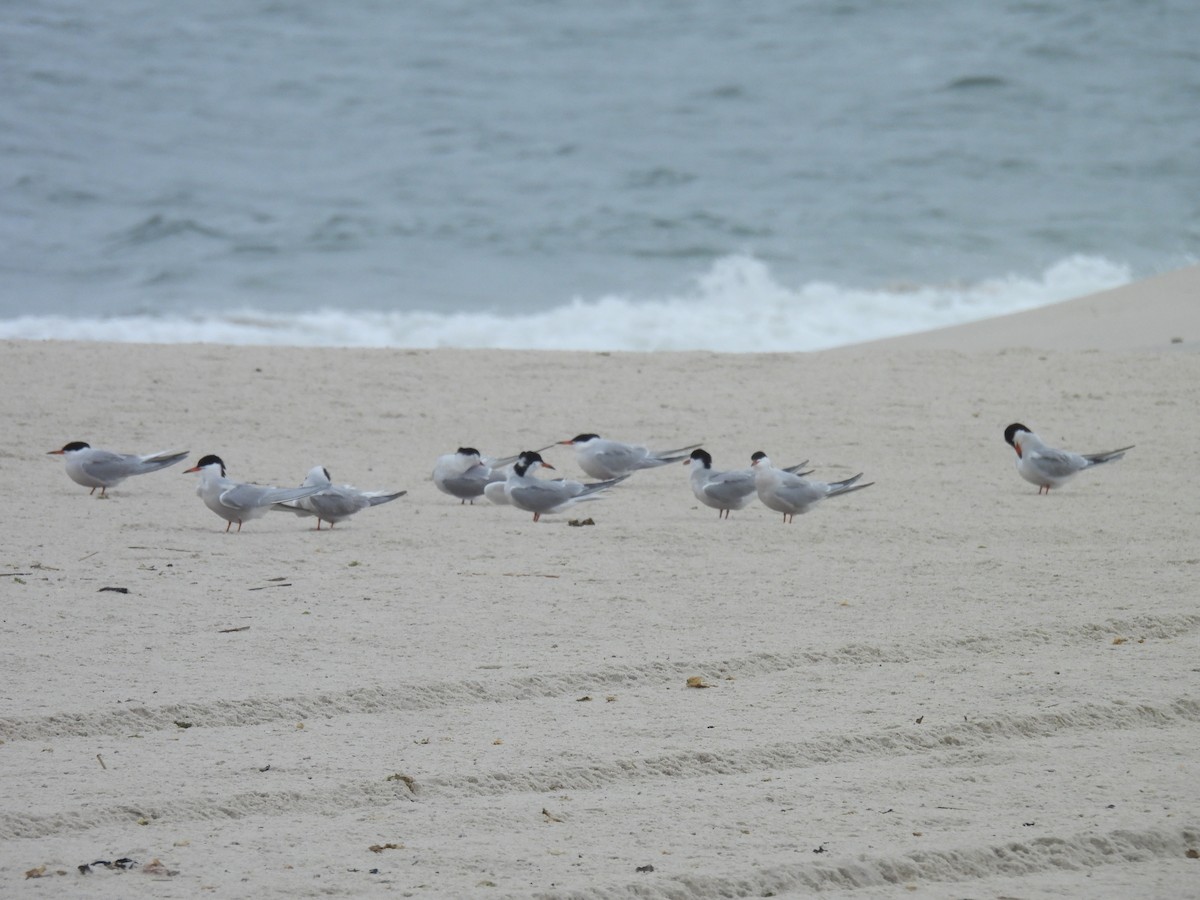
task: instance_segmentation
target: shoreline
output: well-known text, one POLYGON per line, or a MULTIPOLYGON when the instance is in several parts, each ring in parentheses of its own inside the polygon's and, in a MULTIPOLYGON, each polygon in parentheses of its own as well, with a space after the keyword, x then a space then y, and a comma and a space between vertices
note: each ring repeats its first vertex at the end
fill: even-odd
POLYGON ((932 328, 952 310, 971 309, 977 323, 989 320, 985 311, 1047 303, 1049 297, 1079 297, 1084 285, 1115 284, 1123 277, 1113 270, 1082 279, 1058 271, 1065 263, 1046 270, 1040 280, 1011 276, 964 285, 936 285, 868 289, 843 288, 812 282, 791 290, 777 285, 761 299, 762 285, 746 287, 750 293, 734 302, 707 294, 689 299, 645 300, 605 297, 544 310, 504 316, 482 311, 457 315, 421 312, 320 309, 283 315, 251 310, 217 312, 196 318, 132 316, 112 319, 35 317, 0 322, 5 339, 47 339, 182 344, 204 342, 211 345, 358 348, 388 346, 392 349, 477 349, 476 344, 491 344, 490 349, 547 349, 568 352, 817 352, 892 338, 872 336, 898 329, 932 328), (542 341, 576 346, 536 347, 542 341), (873 323, 870 334, 862 330, 863 319, 873 323), (654 350, 635 349, 644 344, 656 345, 654 350), (804 310, 802 323, 793 313, 804 310), (893 318, 903 309, 903 322, 893 318))
POLYGON ((1189 266, 1116 288, 1008 315, 833 349, 952 349, 966 351, 991 351, 1009 348, 1136 351, 1151 350, 1200 350, 1200 266, 1189 266))

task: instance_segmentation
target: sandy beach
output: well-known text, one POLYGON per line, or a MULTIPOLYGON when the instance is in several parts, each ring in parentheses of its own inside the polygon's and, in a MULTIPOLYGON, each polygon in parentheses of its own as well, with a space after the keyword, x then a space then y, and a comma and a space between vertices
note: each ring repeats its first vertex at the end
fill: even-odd
MULTIPOLYGON (((740 355, 331 350, 4 342, 0 487, 9 505, 0 575, 4 645, 0 715, 0 893, 14 897, 438 897, 637 898, 796 897, 1200 897, 1200 555, 1194 475, 1200 462, 1200 270, 1190 269, 1047 309, 925 335, 813 354, 740 355), (587 432, 665 447, 702 441, 718 468, 742 468, 760 448, 781 465, 805 460, 827 482, 862 472, 872 488, 829 500, 791 525, 756 502, 725 521, 692 497, 682 465, 639 472, 601 501, 542 519, 484 502, 465 507, 432 486, 434 458, 465 443, 499 456, 587 432), (234 479, 296 486, 314 464, 363 489, 408 489, 406 496, 318 533, 312 521, 274 512, 234 533, 194 495, 198 476, 182 471, 208 452, 221 455, 234 479), (1018 476, 1002 429, 1016 420, 1072 451, 1136 448, 1045 497, 1018 476), (118 451, 190 450, 187 463, 123 482, 103 501, 69 480, 53 450, 74 439, 118 451), (81 865, 131 858, 130 869, 81 865)), ((544 453, 564 476, 582 475, 568 446, 544 453)))

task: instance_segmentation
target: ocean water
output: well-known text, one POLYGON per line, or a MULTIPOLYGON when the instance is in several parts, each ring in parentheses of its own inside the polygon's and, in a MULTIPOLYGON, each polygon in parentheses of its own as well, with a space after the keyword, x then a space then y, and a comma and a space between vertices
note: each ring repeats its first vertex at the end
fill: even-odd
POLYGON ((592 4, 562 0, 417 3, 215 0, 202 4, 30 0, 0 5, 0 337, 331 345, 632 349, 807 350, 918 330, 1039 306, 1196 262, 1200 233, 1200 5, 1188 0, 960 3, 944 0, 722 3, 709 0, 592 4))

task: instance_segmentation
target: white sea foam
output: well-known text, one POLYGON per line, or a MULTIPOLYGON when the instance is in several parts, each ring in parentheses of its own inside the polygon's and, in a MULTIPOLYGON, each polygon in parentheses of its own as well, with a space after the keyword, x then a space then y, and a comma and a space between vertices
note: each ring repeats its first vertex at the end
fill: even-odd
POLYGON ((347 311, 328 309, 290 314, 272 314, 253 311, 185 317, 134 316, 95 318, 28 316, 0 321, 0 338, 84 340, 126 342, 309 346, 661 351, 703 349, 727 352, 779 352, 815 350, 926 330, 1030 309, 1128 283, 1132 279, 1128 267, 1101 258, 1074 256, 1056 263, 1036 278, 1011 275, 968 284, 906 285, 864 290, 815 281, 795 287, 779 283, 765 263, 747 255, 721 258, 684 294, 656 299, 608 296, 593 300, 577 299, 548 311, 526 314, 347 311))

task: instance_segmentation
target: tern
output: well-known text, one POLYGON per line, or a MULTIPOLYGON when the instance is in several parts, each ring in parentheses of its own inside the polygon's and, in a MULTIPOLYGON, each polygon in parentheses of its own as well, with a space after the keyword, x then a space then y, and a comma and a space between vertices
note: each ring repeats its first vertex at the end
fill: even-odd
POLYGON ((604 439, 593 433, 584 433, 558 443, 575 447, 578 466, 587 474, 597 479, 612 479, 629 475, 638 470, 662 466, 683 460, 688 451, 698 448, 701 444, 694 444, 671 450, 655 452, 643 446, 604 439))
MULTIPOLYGON (((719 471, 712 470, 712 456, 704 449, 695 449, 682 464, 693 466, 689 478, 692 492, 700 502, 718 510, 719 516, 727 519, 731 510, 742 510, 756 494, 754 469, 719 471)), ((806 464, 807 460, 783 470, 789 473, 794 473, 806 464)))
POLYGON ((106 488, 115 486, 130 476, 149 473, 178 463, 187 456, 188 451, 164 451, 144 455, 119 453, 91 447, 87 442, 71 441, 60 449, 49 451, 48 455, 60 455, 64 457, 66 472, 71 479, 80 485, 91 488, 91 495, 99 488, 101 497, 106 497, 106 488))
MULTIPOLYGON (((443 492, 460 499, 462 504, 474 504, 475 499, 485 495, 485 488, 490 484, 503 484, 508 475, 509 468, 517 459, 517 455, 495 459, 483 456, 475 447, 466 446, 458 448, 455 452, 442 455, 437 458, 432 476, 436 487, 443 492)), ((549 448, 544 446, 538 452, 549 448)))
POLYGON ((554 469, 551 465, 545 462, 538 451, 523 451, 518 457, 505 483, 504 494, 510 504, 520 509, 533 513, 533 521, 538 522, 542 513, 556 513, 564 510, 578 502, 600 499, 599 492, 611 487, 628 477, 627 475, 588 484, 567 480, 544 480, 535 478, 534 473, 540 468, 554 469))
POLYGON ((1012 446, 1017 455, 1016 468, 1021 477, 1039 487, 1039 494, 1048 494, 1051 488, 1061 487, 1081 471, 1105 463, 1120 460, 1135 444, 1104 453, 1081 454, 1049 447, 1032 431, 1020 423, 1013 423, 1006 428, 1004 434, 1006 442, 1012 446))
POLYGON ((394 492, 380 491, 362 491, 350 485, 333 485, 328 469, 323 466, 315 466, 308 473, 301 487, 316 486, 322 488, 317 493, 292 501, 287 501, 275 504, 273 508, 282 511, 290 511, 300 517, 317 517, 317 531, 321 530, 321 521, 328 522, 331 531, 335 524, 364 509, 391 501, 406 494, 406 490, 394 492))
POLYGON ((783 513, 785 524, 794 521, 794 515, 807 513, 823 499, 848 493, 868 487, 875 483, 857 484, 863 473, 838 482, 828 483, 809 480, 800 475, 775 468, 763 451, 757 451, 751 457, 756 489, 760 501, 770 509, 783 513))
POLYGON ((201 458, 197 464, 184 472, 200 472, 200 478, 197 493, 209 509, 227 521, 226 533, 235 521, 240 532, 243 522, 263 516, 276 504, 294 501, 313 495, 324 489, 322 485, 311 485, 295 488, 278 488, 237 482, 227 478, 224 464, 220 457, 210 454, 201 458))

